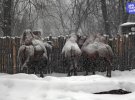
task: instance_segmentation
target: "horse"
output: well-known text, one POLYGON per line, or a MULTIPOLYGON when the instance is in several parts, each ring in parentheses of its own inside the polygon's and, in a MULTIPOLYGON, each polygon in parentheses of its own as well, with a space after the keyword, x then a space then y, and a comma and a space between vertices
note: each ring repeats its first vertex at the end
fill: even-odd
POLYGON ((41 39, 37 38, 35 38, 35 36, 37 37, 37 35, 33 34, 30 30, 25 30, 21 38, 20 44, 21 44, 18 52, 18 56, 20 63, 21 70, 23 70, 23 71, 27 69, 29 70, 33 70, 33 72, 31 72, 36 74, 36 72, 38 69, 40 73, 40 77, 44 77, 43 72, 43 68, 45 68, 47 66, 48 58, 49 55, 47 50, 50 49, 52 49, 52 47, 49 43, 45 42, 44 43, 41 39))
POLYGON ((102 59, 104 60, 106 64, 107 72, 106 76, 109 77, 111 77, 111 69, 112 65, 113 53, 112 49, 107 43, 105 38, 102 34, 98 34, 96 35, 92 35, 87 38, 81 48, 82 54, 84 60, 83 65, 85 69, 86 73, 86 75, 88 75, 89 69, 89 65, 91 64, 93 65, 92 67, 92 71, 94 75, 95 73, 95 67, 97 67, 97 60, 101 60, 102 59))
POLYGON ((75 76, 76 74, 77 76, 77 70, 79 57, 81 56, 81 49, 79 47, 77 41, 78 43, 79 36, 77 34, 73 33, 71 33, 69 38, 67 39, 65 44, 62 50, 62 55, 64 55, 65 60, 66 58, 67 64, 66 65, 68 69, 68 75, 66 76, 72 76, 73 72, 75 76))

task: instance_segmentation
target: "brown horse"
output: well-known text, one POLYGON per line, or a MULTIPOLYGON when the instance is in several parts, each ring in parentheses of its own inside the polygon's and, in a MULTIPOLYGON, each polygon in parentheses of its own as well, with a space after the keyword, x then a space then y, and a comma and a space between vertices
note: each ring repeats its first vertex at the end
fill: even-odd
POLYGON ((106 63, 107 71, 107 76, 110 77, 111 77, 111 69, 113 54, 112 48, 107 44, 105 43, 108 43, 104 40, 106 40, 104 36, 100 34, 96 34, 98 35, 89 36, 84 43, 81 48, 82 52, 82 54, 84 61, 84 67, 86 71, 86 75, 88 75, 89 67, 90 64, 94 65, 92 67, 92 71, 94 75, 95 73, 95 68, 97 64, 96 65, 96 61, 99 59, 103 59, 106 63))
POLYGON ((68 76, 71 76, 74 71, 74 75, 77 75, 77 66, 79 65, 77 65, 79 58, 81 55, 81 50, 78 45, 77 43, 79 38, 80 37, 76 34, 74 33, 73 32, 67 40, 62 50, 62 54, 63 54, 67 62, 67 65, 66 65, 68 69, 68 76))
POLYGON ((52 49, 51 45, 46 42, 44 42, 40 39, 39 38, 35 38, 34 34, 29 30, 26 30, 23 34, 21 39, 21 43, 20 43, 21 45, 18 52, 18 57, 20 62, 20 66, 22 70, 27 69, 32 69, 34 73, 36 73, 36 69, 38 69, 40 72, 40 77, 43 77, 43 67, 44 69, 47 65, 48 59, 48 54, 47 49, 52 49))

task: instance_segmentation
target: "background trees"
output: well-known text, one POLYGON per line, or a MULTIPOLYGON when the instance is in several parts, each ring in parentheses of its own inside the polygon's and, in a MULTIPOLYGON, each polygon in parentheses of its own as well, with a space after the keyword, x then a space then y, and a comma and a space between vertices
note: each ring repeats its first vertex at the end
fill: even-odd
POLYGON ((79 32, 83 34, 87 34, 104 33, 113 36, 118 32, 118 28, 119 24, 129 21, 135 21, 135 15, 129 15, 126 11, 126 3, 129 2, 134 2, 134 0, 0 0, 0 35, 3 36, 11 36, 18 35, 18 36, 22 33, 24 29, 29 28, 33 30, 40 29, 42 29, 43 33, 44 36, 53 35, 57 36, 58 35, 63 35, 70 34, 70 32, 74 31, 79 32))

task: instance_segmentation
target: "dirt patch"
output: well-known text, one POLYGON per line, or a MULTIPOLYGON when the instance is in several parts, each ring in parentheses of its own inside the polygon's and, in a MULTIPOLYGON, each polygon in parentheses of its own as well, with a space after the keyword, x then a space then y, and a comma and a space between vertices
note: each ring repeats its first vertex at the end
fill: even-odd
POLYGON ((96 93, 93 94, 116 94, 120 95, 127 94, 131 93, 131 91, 127 91, 120 89, 116 90, 105 91, 96 93))

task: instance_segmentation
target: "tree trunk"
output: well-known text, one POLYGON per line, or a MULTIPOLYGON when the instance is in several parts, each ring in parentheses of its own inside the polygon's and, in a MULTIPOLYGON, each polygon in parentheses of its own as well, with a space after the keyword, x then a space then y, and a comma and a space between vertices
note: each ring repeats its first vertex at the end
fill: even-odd
POLYGON ((121 9, 122 15, 121 13, 122 17, 121 15, 122 20, 121 18, 122 23, 123 23, 127 22, 129 14, 127 12, 126 14, 125 7, 124 0, 120 0, 121 9))
POLYGON ((125 6, 126 4, 125 3, 134 1, 132 0, 126 0, 126 2, 123 1, 125 0, 121 0, 119 1, 120 5, 119 3, 120 7, 121 13, 120 11, 121 15, 121 23, 124 23, 128 21, 129 14, 126 12, 125 6))
POLYGON ((11 36, 11 19, 12 15, 11 17, 12 5, 12 0, 3 0, 3 24, 2 31, 3 29, 4 36, 11 36))
POLYGON ((110 37, 110 27, 108 19, 107 10, 106 4, 106 0, 101 0, 101 8, 104 22, 105 27, 104 25, 105 34, 109 35, 110 37))

